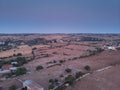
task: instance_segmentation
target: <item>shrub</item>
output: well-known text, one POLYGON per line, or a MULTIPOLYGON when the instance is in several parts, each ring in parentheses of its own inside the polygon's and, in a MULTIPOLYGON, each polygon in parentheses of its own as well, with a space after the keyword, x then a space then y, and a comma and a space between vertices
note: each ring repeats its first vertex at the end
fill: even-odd
POLYGON ((78 78, 83 76, 83 73, 81 72, 76 72, 75 78, 77 79, 78 78))
POLYGON ((56 82, 58 82, 58 79, 53 80, 56 82))
POLYGON ((83 68, 85 68, 85 70, 90 71, 90 66, 87 65, 83 68))
POLYGON ((38 48, 35 47, 33 48, 32 49, 32 50, 36 50, 38 48))
POLYGON ((60 77, 64 77, 62 73, 60 76, 60 77))
POLYGON ((70 73, 72 70, 68 68, 64 70, 67 71, 65 72, 70 73))
POLYGON ((43 69, 43 66, 40 66, 40 65, 36 67, 36 69, 37 71, 43 69))
POLYGON ((65 90, 66 86, 65 88, 65 85, 62 86, 57 88, 57 90, 65 90))
POLYGON ((69 83, 71 85, 74 83, 75 79, 72 75, 68 75, 65 79, 65 83, 69 83))
POLYGON ((55 81, 52 79, 49 80, 50 85, 49 86, 49 90, 54 88, 55 86, 54 87, 55 81))
POLYGON ((62 63, 66 61, 65 60, 61 60, 58 62, 62 63))
POLYGON ((54 88, 55 87, 54 84, 50 84, 49 86, 49 90, 54 88))
POLYGON ((27 87, 24 87, 20 90, 27 90, 27 87))
POLYGON ((22 56, 22 53, 18 53, 17 56, 22 56))
POLYGON ((56 59, 55 61, 54 59, 53 63, 57 63, 56 59))
POLYGON ((54 81, 55 80, 51 79, 50 78, 49 83, 54 83, 54 81))
POLYGON ((14 85, 13 85, 9 87, 9 90, 16 90, 16 86, 14 85))

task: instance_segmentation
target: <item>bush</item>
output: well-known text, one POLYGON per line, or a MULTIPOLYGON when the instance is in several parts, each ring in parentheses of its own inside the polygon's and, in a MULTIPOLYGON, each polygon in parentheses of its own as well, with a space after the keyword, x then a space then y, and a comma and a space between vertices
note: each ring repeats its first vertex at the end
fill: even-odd
POLYGON ((54 84, 50 84, 49 86, 49 90, 54 88, 55 87, 54 84))
POLYGON ((68 75, 65 79, 65 83, 69 83, 71 85, 74 83, 75 79, 72 75, 68 75))
POLYGON ((57 88, 57 90, 65 90, 66 86, 65 88, 65 85, 62 86, 57 88))
POLYGON ((62 63, 66 61, 65 60, 61 60, 58 62, 62 63))
POLYGON ((32 49, 32 50, 36 50, 38 48, 35 47, 33 48, 32 49))
POLYGON ((22 53, 18 53, 17 56, 22 56, 22 53))
POLYGON ((64 70, 67 71, 65 72, 70 73, 72 70, 68 68, 64 70))
POLYGON ((24 87, 20 90, 27 90, 27 87, 24 87))
POLYGON ((24 90, 27 90, 27 87, 24 87, 24 90))
POLYGON ((49 83, 53 83, 54 81, 55 80, 51 79, 50 78, 49 83))
POLYGON ((37 71, 43 69, 43 66, 37 66, 36 69, 37 71))
POLYGON ((16 77, 17 76, 21 75, 26 74, 27 71, 26 68, 18 68, 16 72, 15 73, 16 77))
POLYGON ((51 79, 50 78, 49 83, 54 84, 58 82, 58 79, 51 79))
POLYGON ((55 81, 54 79, 50 79, 49 81, 50 85, 49 84, 49 89, 53 89, 55 86, 54 87, 55 81))
POLYGON ((54 59, 53 63, 57 63, 56 59, 55 61, 54 59))
POLYGON ((58 79, 53 80, 57 83, 58 81, 58 79))
POLYGON ((85 70, 90 71, 90 66, 87 65, 83 68, 85 68, 85 70))
POLYGON ((49 84, 49 89, 53 89, 58 81, 58 79, 51 79, 49 80, 50 86, 49 84))
POLYGON ((60 77, 64 77, 62 73, 60 76, 60 77))
POLYGON ((13 85, 9 87, 9 90, 16 90, 16 86, 14 85, 13 85))
POLYGON ((77 79, 78 78, 83 76, 83 73, 81 72, 76 72, 75 78, 77 79))

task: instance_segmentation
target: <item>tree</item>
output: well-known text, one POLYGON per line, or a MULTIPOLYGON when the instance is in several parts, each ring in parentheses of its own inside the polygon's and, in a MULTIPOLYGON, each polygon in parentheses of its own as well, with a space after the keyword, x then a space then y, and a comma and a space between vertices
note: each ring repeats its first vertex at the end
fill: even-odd
POLYGON ((15 73, 16 77, 17 76, 21 75, 26 74, 27 71, 26 68, 22 67, 24 68, 18 68, 16 72, 15 73))
POLYGON ((54 88, 55 87, 54 84, 50 84, 49 86, 49 90, 54 88))
POLYGON ((38 48, 35 47, 33 48, 32 49, 32 50, 36 50, 38 48))
POLYGON ((53 63, 57 63, 56 59, 55 61, 54 59, 53 63))
POLYGON ((90 69, 90 66, 86 65, 84 68, 86 69, 84 70, 90 71, 91 67, 90 69))
POLYGON ((19 66, 20 66, 28 62, 26 58, 24 57, 19 57, 15 60, 18 62, 19 66))
POLYGON ((58 81, 58 79, 53 80, 57 83, 58 81))
POLYGON ((72 75, 68 75, 65 79, 65 83, 69 83, 71 86, 75 80, 75 79, 72 75))
POLYGON ((43 66, 40 66, 40 65, 36 67, 36 69, 37 71, 43 69, 43 66))
POLYGON ((64 70, 67 71, 65 72, 70 73, 72 70, 68 68, 64 70))
POLYGON ((16 86, 14 85, 13 85, 9 87, 9 90, 16 90, 16 86))
POLYGON ((66 61, 65 60, 61 60, 58 62, 62 63, 66 61))
POLYGON ((55 87, 54 83, 55 85, 55 80, 54 79, 50 79, 49 81, 50 85, 49 84, 49 89, 53 89, 55 87))
POLYGON ((78 78, 83 76, 83 73, 81 72, 76 72, 75 78, 77 79, 78 78))
POLYGON ((17 56, 22 56, 22 53, 18 53, 17 56))
POLYGON ((23 87, 22 90, 27 90, 27 87, 23 87))

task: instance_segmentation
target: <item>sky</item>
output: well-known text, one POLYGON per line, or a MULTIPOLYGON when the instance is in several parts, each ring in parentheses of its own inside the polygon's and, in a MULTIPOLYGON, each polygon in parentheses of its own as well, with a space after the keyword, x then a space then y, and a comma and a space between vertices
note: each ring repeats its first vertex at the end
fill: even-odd
POLYGON ((0 33, 120 33, 120 0, 0 0, 0 33))

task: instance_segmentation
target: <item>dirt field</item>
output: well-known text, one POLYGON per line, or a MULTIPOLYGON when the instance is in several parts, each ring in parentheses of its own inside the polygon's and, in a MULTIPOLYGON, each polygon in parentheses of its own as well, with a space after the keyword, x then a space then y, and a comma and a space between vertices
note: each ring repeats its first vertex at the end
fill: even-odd
MULTIPOLYGON (((67 68, 71 68, 73 72, 73 73, 79 70, 84 72, 85 71, 84 68, 85 65, 89 65, 91 67, 91 71, 94 71, 98 69, 103 68, 112 64, 120 63, 120 58, 119 60, 120 56, 119 55, 120 51, 112 51, 110 52, 106 51, 102 53, 91 57, 85 58, 80 59, 71 61, 67 61, 63 64, 60 66, 56 66, 49 68, 44 69, 40 71, 39 72, 35 71, 35 67, 38 65, 43 65, 43 66, 45 65, 45 61, 48 60, 47 61, 51 59, 43 59, 36 60, 31 62, 24 66, 32 71, 30 72, 32 73, 28 74, 25 75, 19 78, 23 80, 27 79, 31 79, 34 80, 38 83, 44 87, 45 87, 45 90, 48 90, 48 87, 47 86, 49 85, 48 81, 50 80, 48 79, 55 78, 59 78, 57 79, 61 80, 64 78, 60 78, 60 76, 61 74, 65 76, 69 74, 66 74, 64 70, 67 68)), ((86 89, 81 89, 84 90, 88 90, 86 89)), ((74 90, 76 90, 75 88, 74 90)))
POLYGON ((118 66, 110 67, 112 68, 108 69, 100 72, 93 73, 89 75, 84 78, 83 78, 79 81, 74 84, 74 85, 67 88, 66 90, 120 90, 120 76, 119 78, 120 70, 120 65, 118 66))
POLYGON ((21 53, 22 55, 31 54, 32 50, 32 48, 27 45, 22 45, 18 47, 17 48, 5 51, 1 52, 0 53, 0 57, 7 57, 15 55, 14 54, 18 55, 16 54, 21 53))

